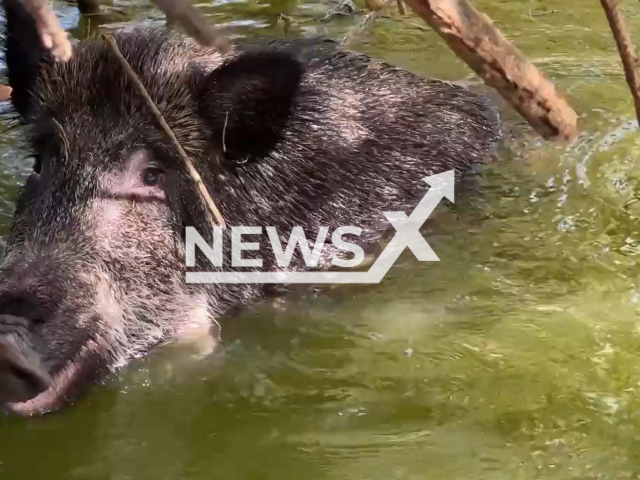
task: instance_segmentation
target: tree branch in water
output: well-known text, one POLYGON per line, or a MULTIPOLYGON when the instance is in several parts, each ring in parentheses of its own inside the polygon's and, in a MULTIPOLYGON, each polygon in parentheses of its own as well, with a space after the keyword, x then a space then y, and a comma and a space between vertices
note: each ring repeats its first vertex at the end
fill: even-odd
POLYGON ((486 84, 496 89, 528 122, 537 131, 545 138, 550 139, 559 137, 569 140, 577 136, 577 115, 565 100, 557 93, 553 84, 504 37, 487 16, 481 13, 465 0, 405 0, 407 4, 443 38, 456 55, 464 61, 483 79, 486 84))
POLYGON ((43 45, 50 50, 55 58, 61 61, 66 61, 71 58, 73 49, 66 32, 61 28, 55 13, 49 5, 47 0, 23 0, 24 5, 36 22, 36 27, 40 35, 43 45))

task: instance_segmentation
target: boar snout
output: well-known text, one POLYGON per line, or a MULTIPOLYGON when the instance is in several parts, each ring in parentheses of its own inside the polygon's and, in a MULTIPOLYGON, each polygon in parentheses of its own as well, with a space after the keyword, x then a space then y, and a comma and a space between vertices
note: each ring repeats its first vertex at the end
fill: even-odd
POLYGON ((51 378, 41 365, 32 349, 19 339, 20 335, 5 335, 0 337, 0 404, 23 402, 35 397, 47 389, 51 383, 51 378))
POLYGON ((56 410, 69 403, 73 402, 83 386, 91 383, 95 375, 99 373, 104 363, 104 352, 107 348, 98 348, 101 343, 99 327, 105 323, 96 312, 95 293, 90 281, 96 276, 81 272, 82 268, 70 250, 58 245, 55 249, 56 255, 49 254, 47 249, 36 255, 29 254, 11 257, 5 264, 0 279, 0 409, 7 413, 25 416, 39 415, 56 410))

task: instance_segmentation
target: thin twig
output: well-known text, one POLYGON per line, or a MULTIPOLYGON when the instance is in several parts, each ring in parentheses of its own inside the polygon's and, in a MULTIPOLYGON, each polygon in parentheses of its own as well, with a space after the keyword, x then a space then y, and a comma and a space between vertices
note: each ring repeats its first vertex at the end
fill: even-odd
POLYGON ((223 127, 222 138, 223 153, 225 153, 225 155, 227 151, 226 146, 226 127, 227 129, 229 111, 227 109, 225 116, 225 122, 223 127))
POLYGON ((50 49, 55 58, 61 61, 67 61, 71 58, 73 50, 67 34, 61 27, 55 13, 46 0, 23 0, 25 8, 35 20, 37 29, 45 48, 50 49))
POLYGON ((137 75, 122 54, 114 40, 110 35, 102 34, 102 37, 113 52, 129 77, 139 90, 140 94, 144 97, 159 123, 164 131, 171 140, 177 150, 187 169, 190 176, 197 186, 206 204, 215 217, 220 227, 226 228, 225 222, 208 191, 202 179, 171 129, 166 122, 164 118, 137 75))
POLYGON ((168 21, 174 21, 182 26, 187 34, 193 38, 202 45, 215 48, 222 53, 226 53, 231 50, 231 46, 224 37, 222 33, 208 23, 202 13, 196 7, 184 0, 152 0, 155 5, 166 15, 168 21))
POLYGON ((319 21, 323 22, 331 20, 334 16, 338 15, 347 16, 352 15, 357 9, 357 7, 353 1, 354 0, 343 0, 339 5, 332 9, 322 18, 319 21))
POLYGON ((392 0, 364 0, 370 13, 367 13, 361 22, 350 29, 342 40, 341 45, 346 47, 350 44, 352 40, 365 30, 372 23, 383 15, 384 8, 390 4, 392 0))
POLYGON ((601 0, 601 4, 605 12, 608 22, 613 34, 622 62, 626 80, 630 89, 634 102, 637 119, 640 125, 640 75, 637 68, 638 64, 638 58, 635 52, 631 37, 625 24, 617 9, 615 0, 601 0))
POLYGON ((380 16, 380 11, 371 11, 366 14, 362 22, 355 26, 350 29, 341 41, 341 45, 347 47, 351 41, 368 27, 375 20, 380 16))

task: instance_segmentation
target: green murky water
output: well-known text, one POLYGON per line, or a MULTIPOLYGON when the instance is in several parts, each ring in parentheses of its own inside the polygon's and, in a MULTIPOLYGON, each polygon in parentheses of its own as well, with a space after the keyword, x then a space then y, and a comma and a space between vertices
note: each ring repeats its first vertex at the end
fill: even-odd
MULTIPOLYGON (((636 263, 640 252, 640 144, 630 99, 607 24, 598 1, 483 0, 478 3, 519 47, 558 83, 580 115, 582 135, 569 146, 542 143, 513 113, 503 107, 511 138, 501 148, 499 161, 484 168, 478 192, 460 197, 454 207, 440 207, 427 234, 442 262, 420 264, 407 252, 380 285, 337 287, 320 295, 299 294, 255 307, 224 325, 225 357, 194 363, 166 351, 136 363, 69 410, 39 420, 0 418, 0 479, 34 479, 339 479, 640 479, 640 280, 636 263)), ((340 39, 362 16, 319 20, 336 4, 323 0, 312 3, 219 0, 202 6, 217 23, 229 23, 235 35, 327 35, 340 39), (280 12, 299 20, 286 30, 277 21, 280 12)), ((473 76, 416 17, 403 20, 381 19, 351 46, 419 73, 454 80, 474 80, 473 76)), ((12 209, 11 195, 29 170, 14 133, 0 136, 0 226, 6 234, 12 209)), ((162 17, 148 4, 120 0, 105 6, 110 22, 159 22, 162 17)), ((81 36, 96 26, 96 19, 80 18, 74 6, 57 4, 64 26, 81 36)), ((630 0, 621 3, 633 31, 640 32, 640 3, 630 0)))

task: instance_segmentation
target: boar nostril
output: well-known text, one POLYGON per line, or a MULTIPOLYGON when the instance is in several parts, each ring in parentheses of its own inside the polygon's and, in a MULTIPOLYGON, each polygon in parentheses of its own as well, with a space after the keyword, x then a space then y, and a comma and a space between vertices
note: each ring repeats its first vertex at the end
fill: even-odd
POLYGON ((39 299, 32 295, 26 294, 18 295, 10 294, 0 295, 0 315, 8 315, 25 319, 35 324, 39 324, 44 323, 51 313, 39 299))
POLYGON ((47 383, 40 375, 34 374, 33 370, 23 368, 22 366, 13 365, 9 365, 7 369, 9 373, 16 379, 23 383, 28 391, 39 392, 45 390, 47 387, 47 383))
POLYGON ((22 402, 30 399, 47 389, 51 382, 49 375, 38 365, 32 359, 30 362, 20 349, 11 342, 0 338, 0 404, 10 402, 22 402))

